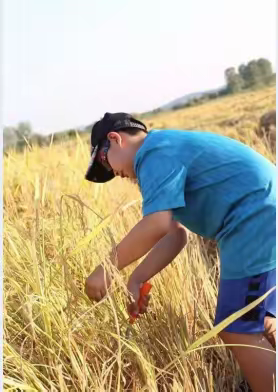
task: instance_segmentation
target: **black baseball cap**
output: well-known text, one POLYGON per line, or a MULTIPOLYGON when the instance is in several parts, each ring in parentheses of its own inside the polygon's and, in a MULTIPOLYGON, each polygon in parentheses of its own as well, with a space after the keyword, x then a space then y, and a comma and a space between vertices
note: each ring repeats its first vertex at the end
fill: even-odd
POLYGON ((104 183, 114 178, 114 171, 108 171, 97 159, 97 154, 100 149, 102 144, 106 139, 109 132, 114 131, 123 131, 128 128, 135 128, 140 129, 145 132, 147 132, 146 126, 141 122, 130 115, 126 113, 109 113, 107 112, 102 119, 98 121, 93 125, 91 133, 91 159, 85 177, 85 179, 91 182, 104 183))

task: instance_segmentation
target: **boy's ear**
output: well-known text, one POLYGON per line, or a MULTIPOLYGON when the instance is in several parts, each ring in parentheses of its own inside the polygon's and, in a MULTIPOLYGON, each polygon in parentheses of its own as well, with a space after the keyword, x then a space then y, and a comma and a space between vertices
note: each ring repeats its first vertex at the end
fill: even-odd
POLYGON ((120 145, 122 144, 122 138, 120 134, 116 132, 112 131, 108 133, 107 138, 110 142, 115 142, 120 145))

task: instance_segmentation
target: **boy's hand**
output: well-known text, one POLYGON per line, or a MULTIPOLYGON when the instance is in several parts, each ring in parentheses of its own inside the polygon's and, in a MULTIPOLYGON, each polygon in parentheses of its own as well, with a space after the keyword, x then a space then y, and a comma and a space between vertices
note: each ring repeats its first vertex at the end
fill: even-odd
POLYGON ((106 284, 105 281, 105 277, 104 275, 105 273, 103 268, 100 264, 89 276, 86 280, 85 285, 85 292, 91 301, 95 301, 98 302, 107 294, 107 290, 111 284, 111 280, 107 273, 106 274, 106 284))
POLYGON ((139 310, 138 302, 140 297, 140 289, 142 285, 142 283, 135 282, 132 278, 128 280, 127 288, 131 295, 130 302, 127 307, 128 309, 128 313, 131 315, 136 315, 146 313, 147 311, 148 304, 150 299, 150 295, 147 295, 143 297, 141 297, 141 305, 139 310))

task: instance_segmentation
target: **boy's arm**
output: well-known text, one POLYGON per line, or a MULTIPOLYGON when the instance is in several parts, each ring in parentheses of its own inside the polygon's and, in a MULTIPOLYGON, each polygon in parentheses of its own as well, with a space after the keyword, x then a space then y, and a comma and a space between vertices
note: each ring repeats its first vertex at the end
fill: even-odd
POLYGON ((180 252, 187 243, 187 235, 185 227, 176 222, 172 222, 171 230, 163 237, 134 271, 130 276, 127 288, 132 295, 134 301, 129 308, 130 313, 137 313, 139 309, 137 309, 137 304, 140 294, 140 287, 142 283, 146 282, 168 265, 180 252))
POLYGON ((119 270, 121 270, 133 262, 145 255, 149 250, 153 248, 156 243, 170 231, 173 223, 172 218, 172 211, 161 211, 144 217, 127 235, 118 245, 116 248, 117 257, 115 257, 111 254, 112 262, 116 265, 119 270))
POLYGON ((187 236, 185 227, 180 224, 173 221, 171 229, 157 244, 146 257, 133 272, 128 280, 135 282, 139 284, 146 282, 163 269, 179 254, 186 244, 187 240, 187 236))
MULTIPOLYGON (((153 248, 156 243, 170 231, 172 223, 172 211, 163 211, 148 215, 141 220, 119 244, 116 248, 117 257, 114 251, 110 257, 112 263, 116 265, 119 270, 124 268, 133 262, 146 254, 149 250, 153 248)), ((106 289, 110 284, 110 278, 105 272, 102 266, 100 264, 89 276, 86 280, 85 287, 85 292, 92 301, 100 301, 106 294, 106 289)))
POLYGON ((180 252, 186 244, 187 240, 186 230, 185 227, 176 222, 173 222, 171 229, 157 244, 146 257, 133 272, 128 280, 138 284, 146 282, 168 265, 180 252))

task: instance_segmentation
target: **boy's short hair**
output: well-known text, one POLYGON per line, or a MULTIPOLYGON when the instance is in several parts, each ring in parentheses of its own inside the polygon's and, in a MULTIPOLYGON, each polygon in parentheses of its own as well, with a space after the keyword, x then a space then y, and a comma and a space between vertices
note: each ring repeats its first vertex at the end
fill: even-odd
POLYGON ((103 141, 106 140, 108 133, 112 131, 118 132, 122 131, 132 135, 134 135, 142 131, 147 133, 147 129, 145 124, 126 113, 105 113, 104 117, 93 125, 91 135, 91 159, 85 177, 88 181, 102 183, 106 182, 115 177, 113 171, 107 171, 101 163, 96 160, 96 156, 99 149, 103 141))

